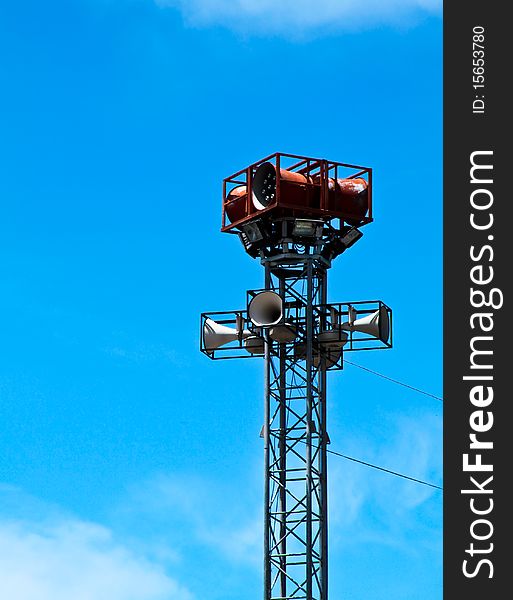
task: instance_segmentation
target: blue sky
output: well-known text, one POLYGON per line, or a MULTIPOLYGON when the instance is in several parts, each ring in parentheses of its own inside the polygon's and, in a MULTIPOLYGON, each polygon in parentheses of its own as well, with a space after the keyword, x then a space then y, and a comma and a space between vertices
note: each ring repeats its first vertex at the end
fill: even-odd
MULTIPOLYGON (((0 4, 0 356, 0 596, 12 600, 246 600, 261 597, 262 411, 262 365, 259 360, 212 362, 198 352, 199 312, 243 307, 246 290, 262 286, 261 266, 246 256, 235 237, 219 234, 222 178, 273 151, 292 152, 374 167, 375 222, 364 229, 364 238, 336 261, 330 273, 330 301, 382 299, 394 309, 394 350, 349 355, 348 359, 441 396, 442 384, 441 22, 438 1, 373 2, 355 18, 356 3, 325 0, 275 3, 160 0, 29 0, 0 4)), ((441 493, 331 456, 330 461, 330 597, 347 600, 437 600, 441 598, 441 493)), ((329 432, 334 450, 441 484, 442 404, 349 366, 329 376, 329 432)))

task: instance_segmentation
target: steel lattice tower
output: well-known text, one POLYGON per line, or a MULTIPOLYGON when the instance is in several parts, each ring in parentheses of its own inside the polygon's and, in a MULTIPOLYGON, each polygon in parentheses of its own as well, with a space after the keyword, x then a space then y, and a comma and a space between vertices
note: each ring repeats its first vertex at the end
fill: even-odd
MULTIPOLYGON (((291 257, 298 263, 291 265, 271 260, 265 261, 266 283, 265 289, 277 292, 294 314, 294 322, 303 324, 304 341, 289 345, 268 340, 265 355, 264 451, 265 481, 264 599, 327 599, 327 472, 326 457, 326 357, 314 359, 313 340, 320 331, 320 323, 314 316, 314 305, 326 304, 327 265, 319 263, 318 257, 307 255, 303 257, 291 257), (298 360, 298 353, 304 355, 304 360, 298 360)), ((285 320, 291 320, 292 315, 286 315, 285 320)))
MULTIPOLYGON (((370 169, 288 155, 273 155, 275 162, 270 164, 268 157, 225 180, 223 200, 223 231, 238 232, 247 253, 260 259, 265 271, 264 289, 249 291, 245 311, 202 313, 201 350, 212 359, 258 356, 264 358, 264 423, 261 434, 264 444, 264 600, 328 600, 328 530, 327 447, 328 443, 326 400, 327 371, 343 369, 343 352, 391 347, 391 310, 380 301, 327 303, 327 274, 333 259, 356 242, 363 235, 355 226, 355 212, 348 215, 333 208, 333 202, 345 200, 336 191, 348 181, 352 186, 365 173, 371 182, 370 169), (338 168, 353 168, 352 176, 338 180, 338 168), (282 169, 284 156, 301 160, 287 169, 282 169), (340 224, 334 227, 333 218, 340 217, 340 224), (229 214, 231 224, 225 224, 225 213, 229 214)), ((353 211, 359 210, 356 221, 360 226, 372 221, 370 198, 366 194, 364 212, 353 196, 353 211)))

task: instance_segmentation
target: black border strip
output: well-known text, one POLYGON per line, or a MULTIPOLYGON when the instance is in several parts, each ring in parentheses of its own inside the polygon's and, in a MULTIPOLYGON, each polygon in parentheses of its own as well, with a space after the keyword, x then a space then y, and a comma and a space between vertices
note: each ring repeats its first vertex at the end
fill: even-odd
POLYGON ((509 566, 511 522, 507 511, 511 502, 507 492, 510 471, 509 458, 513 453, 506 440, 513 435, 508 407, 513 403, 508 371, 513 374, 513 363, 508 345, 511 330, 508 305, 513 256, 507 219, 513 200, 505 184, 513 169, 507 164, 511 151, 506 148, 511 122, 508 95, 512 32, 506 16, 507 2, 450 1, 444 2, 444 599, 490 600, 508 597, 509 566), (471 433, 481 445, 471 448, 471 433), (479 460, 487 470, 479 471, 479 460), (490 305, 478 306, 483 301, 490 305))

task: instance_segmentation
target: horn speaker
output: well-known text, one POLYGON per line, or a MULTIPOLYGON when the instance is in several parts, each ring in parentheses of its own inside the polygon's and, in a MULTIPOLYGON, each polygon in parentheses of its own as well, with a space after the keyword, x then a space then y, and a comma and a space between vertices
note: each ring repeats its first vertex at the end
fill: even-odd
POLYGON ((275 341, 282 343, 289 343, 293 341, 297 338, 297 331, 295 326, 290 323, 284 323, 270 328, 269 332, 269 336, 275 341))
POLYGON ((253 297, 248 306, 248 315, 253 324, 259 327, 269 327, 277 324, 282 320, 283 314, 283 302, 281 298, 277 293, 270 291, 265 291, 259 293, 253 297))
POLYGON ((350 322, 342 323, 340 327, 345 330, 352 331, 356 331, 368 334, 379 339, 385 343, 387 343, 390 335, 390 328, 388 311, 385 306, 381 306, 381 308, 371 314, 359 319, 354 320, 351 325, 350 322))
POLYGON ((206 351, 207 350, 214 350, 228 343, 236 340, 240 338, 245 339, 251 335, 251 332, 247 330, 243 330, 241 334, 235 329, 218 323, 210 318, 206 318, 203 328, 203 338, 206 351))
POLYGON ((246 350, 251 354, 264 354, 265 347, 265 343, 263 338, 259 336, 255 335, 251 335, 245 339, 244 344, 246 350))
POLYGON ((324 331, 319 334, 317 338, 323 348, 331 348, 329 349, 340 348, 346 344, 348 338, 348 334, 344 331, 342 331, 338 328, 324 331))
MULTIPOLYGON (((335 365, 339 359, 342 351, 342 347, 338 341, 338 345, 326 344, 324 343, 320 344, 320 348, 315 348, 313 354, 313 365, 318 368, 323 357, 325 360, 326 367, 329 368, 335 365)), ((306 360, 306 343, 303 342, 298 344, 294 347, 294 357, 298 360, 306 360)))

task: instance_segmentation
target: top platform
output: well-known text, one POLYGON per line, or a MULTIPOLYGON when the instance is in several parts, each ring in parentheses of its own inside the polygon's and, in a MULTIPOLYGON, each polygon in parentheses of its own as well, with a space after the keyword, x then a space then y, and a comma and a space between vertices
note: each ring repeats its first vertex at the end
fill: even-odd
POLYGON ((328 222, 334 219, 340 219, 341 224, 358 227, 372 222, 372 169, 367 167, 290 154, 274 153, 223 179, 222 232, 239 233, 244 224, 262 218, 270 220, 286 217, 318 219, 328 222))

